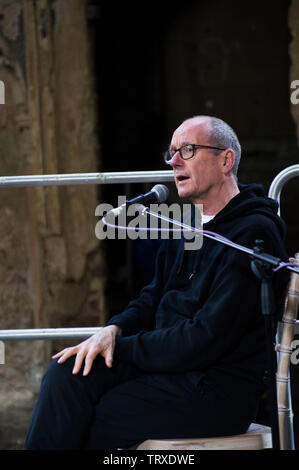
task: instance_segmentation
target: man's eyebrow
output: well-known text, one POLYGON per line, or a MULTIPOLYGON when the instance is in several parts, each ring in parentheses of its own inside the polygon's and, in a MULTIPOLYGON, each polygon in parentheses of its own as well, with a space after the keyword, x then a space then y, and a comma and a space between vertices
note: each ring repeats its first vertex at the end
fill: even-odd
MULTIPOLYGON (((193 145, 193 144, 187 141, 186 142, 184 141, 180 147, 180 148, 185 145, 193 145)), ((173 147, 175 146, 170 144, 169 149, 173 148, 177 148, 178 147, 173 147)))

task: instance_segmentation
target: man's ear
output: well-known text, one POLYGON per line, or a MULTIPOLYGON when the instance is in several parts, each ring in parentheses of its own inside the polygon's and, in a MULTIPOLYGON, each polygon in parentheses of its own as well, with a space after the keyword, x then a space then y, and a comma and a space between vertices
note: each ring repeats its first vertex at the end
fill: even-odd
POLYGON ((231 149, 227 149, 224 154, 222 162, 223 173, 227 174, 232 171, 234 165, 235 159, 235 152, 231 149))

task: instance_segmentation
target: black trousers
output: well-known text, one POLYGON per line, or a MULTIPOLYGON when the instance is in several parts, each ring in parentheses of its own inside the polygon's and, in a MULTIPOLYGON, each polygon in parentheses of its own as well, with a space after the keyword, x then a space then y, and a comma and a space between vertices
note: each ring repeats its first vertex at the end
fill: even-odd
POLYGON ((220 383, 208 376, 195 385, 185 374, 144 373, 129 364, 118 362, 110 369, 106 367, 103 358, 99 356, 95 360, 90 374, 84 378, 81 372, 76 375, 71 374, 75 359, 71 358, 62 364, 52 361, 42 381, 40 393, 32 417, 25 444, 26 450, 73 449, 90 449, 99 450, 106 449, 129 448, 149 438, 174 438, 220 436, 245 432, 256 414, 257 397, 255 392, 246 387, 224 382, 220 383))

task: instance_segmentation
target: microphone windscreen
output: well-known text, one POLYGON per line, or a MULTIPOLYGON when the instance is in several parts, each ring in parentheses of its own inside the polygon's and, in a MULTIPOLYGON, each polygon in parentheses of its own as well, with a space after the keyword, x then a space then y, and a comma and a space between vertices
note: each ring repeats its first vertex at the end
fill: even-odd
POLYGON ((158 202, 161 203, 166 201, 168 197, 169 193, 169 188, 168 190, 167 186, 160 184, 156 184, 152 189, 152 191, 156 194, 158 202))

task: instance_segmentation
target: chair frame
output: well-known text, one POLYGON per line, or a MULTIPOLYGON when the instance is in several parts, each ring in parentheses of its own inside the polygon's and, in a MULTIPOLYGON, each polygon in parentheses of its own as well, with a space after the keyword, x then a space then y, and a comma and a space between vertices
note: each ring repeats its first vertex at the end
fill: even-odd
MULTIPOLYGON (((278 328, 276 350, 278 354, 278 364, 276 377, 277 389, 278 415, 280 439, 280 449, 294 449, 293 425, 291 400, 290 377, 290 359, 292 351, 291 345, 295 332, 295 327, 299 302, 299 276, 292 272, 288 289, 283 316, 278 328)), ((299 253, 297 253, 294 259, 289 260, 299 266, 299 253)))

